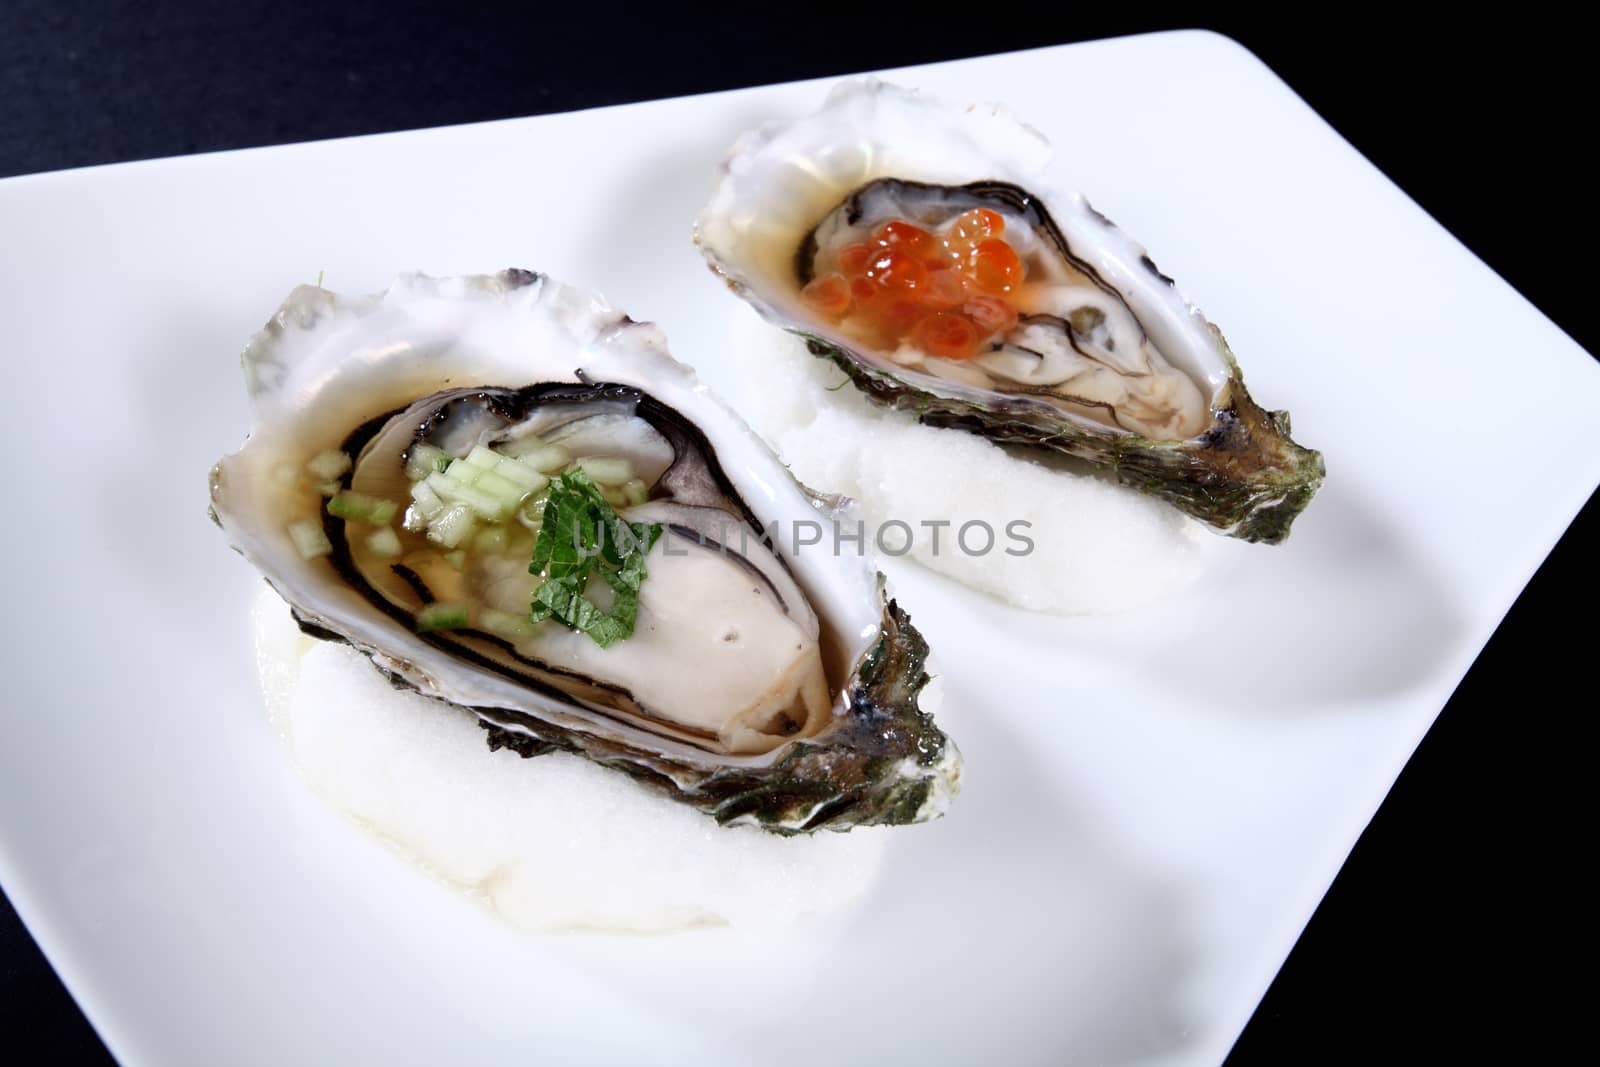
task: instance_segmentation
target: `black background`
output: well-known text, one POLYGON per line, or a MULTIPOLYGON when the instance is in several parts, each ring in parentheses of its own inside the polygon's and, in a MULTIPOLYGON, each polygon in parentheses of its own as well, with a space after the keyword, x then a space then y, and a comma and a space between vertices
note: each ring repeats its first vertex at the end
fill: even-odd
MULTIPOLYGON (((1161 29, 1208 26, 1248 45, 1379 167, 1586 348, 1594 351, 1594 177, 1587 167, 1597 114, 1587 34, 1527 7, 1408 25, 1398 10, 1339 7, 1256 21, 1187 6, 1176 12, 1071 9, 1057 20, 991 4, 957 18, 903 2, 830 11, 788 5, 709 9, 665 5, 640 13, 589 5, 358 4, 140 2, 66 6, 32 0, 0 0, 0 176, 126 160, 564 110, 1161 29)), ((1597 508, 1592 501, 1515 606, 1400 778, 1242 1036, 1230 1064, 1514 1056, 1539 1061, 1577 1034, 1589 1011, 1558 977, 1561 965, 1587 963, 1588 913, 1574 865, 1593 835, 1577 829, 1578 785, 1590 778, 1576 729, 1596 708, 1587 669, 1597 508)), ((102 1049, 9 909, 0 904, 0 1038, 40 1040, 60 1063, 105 1059, 102 1049)), ((1461 427, 1461 463, 1483 448, 1518 447, 1487 427, 1461 427)), ((1507 405, 1537 404, 1538 382, 1508 390, 1507 405)), ((1161 70, 1129 70, 1129 78, 1160 78, 1161 70)))

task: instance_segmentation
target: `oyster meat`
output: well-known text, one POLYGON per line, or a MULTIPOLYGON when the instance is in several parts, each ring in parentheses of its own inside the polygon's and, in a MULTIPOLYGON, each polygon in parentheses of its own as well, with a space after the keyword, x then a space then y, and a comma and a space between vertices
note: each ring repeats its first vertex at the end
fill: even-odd
POLYGON ((347 300, 316 287, 299 287, 245 351, 244 369, 258 419, 248 442, 211 472, 212 512, 227 536, 291 605, 304 630, 359 647, 396 683, 473 711, 493 745, 532 755, 558 748, 585 756, 729 823, 748 823, 779 832, 920 821, 940 814, 957 786, 958 753, 917 704, 927 647, 863 559, 806 549, 794 526, 826 519, 850 504, 813 497, 665 346, 661 333, 590 296, 524 270, 442 281, 415 275, 374 296, 347 300), (583 502, 588 525, 564 535, 572 501, 583 502))
POLYGON ((735 143, 694 233, 711 269, 769 319, 807 338, 814 353, 834 361, 876 403, 918 412, 924 423, 962 428, 1001 442, 1040 447, 1085 460, 1229 534, 1249 541, 1280 542, 1324 479, 1322 457, 1290 440, 1288 413, 1265 411, 1252 400, 1226 341, 1137 245, 1077 194, 1055 192, 1048 184, 1049 147, 1039 134, 993 107, 954 108, 871 78, 839 85, 816 115, 754 129, 735 143))

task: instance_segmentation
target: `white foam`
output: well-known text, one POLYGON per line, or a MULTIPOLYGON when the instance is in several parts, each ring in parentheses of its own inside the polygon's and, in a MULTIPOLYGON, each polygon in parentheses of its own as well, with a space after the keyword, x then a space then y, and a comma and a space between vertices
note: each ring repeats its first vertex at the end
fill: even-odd
MULTIPOLYGON (((736 406, 746 421, 776 449, 798 478, 815 489, 847 494, 861 501, 870 531, 881 528, 888 551, 898 552, 906 536, 891 520, 907 523, 914 537, 907 557, 964 584, 1024 608, 1066 614, 1114 613, 1160 601, 1193 584, 1228 548, 1224 539, 1166 504, 1093 476, 1049 469, 966 432, 919 425, 914 414, 873 406, 831 362, 809 354, 804 342, 741 308, 734 315, 730 348, 750 370, 738 382, 736 406), (970 555, 954 542, 961 525, 979 519, 995 532, 994 549, 970 555), (1034 542, 1032 550, 1017 556, 1026 546, 1006 533, 1016 520, 1029 524, 1016 530, 1034 542), (922 524, 948 521, 942 529, 922 524)), ((973 527, 968 544, 976 551, 985 543, 982 528, 973 527)))
POLYGON ((448 704, 392 688, 363 655, 345 646, 303 639, 277 594, 265 585, 253 608, 258 666, 266 705, 307 781, 327 800, 432 872, 483 900, 514 925, 527 929, 662 932, 709 924, 768 929, 848 914, 873 884, 887 838, 882 827, 783 839, 751 828, 723 828, 698 811, 663 798, 622 775, 561 752, 526 760, 509 751, 490 752, 473 716, 448 704))

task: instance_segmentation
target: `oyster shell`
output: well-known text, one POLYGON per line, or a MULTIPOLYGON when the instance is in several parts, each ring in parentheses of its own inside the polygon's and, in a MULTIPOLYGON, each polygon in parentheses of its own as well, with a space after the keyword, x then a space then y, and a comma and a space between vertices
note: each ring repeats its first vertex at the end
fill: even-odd
POLYGON ((1288 413, 1265 411, 1252 400, 1222 333, 1187 302, 1146 253, 1078 195, 1052 190, 1045 174, 1051 151, 1042 136, 994 107, 953 108, 874 79, 842 83, 814 116, 753 129, 734 144, 694 235, 710 267, 768 319, 807 338, 813 352, 836 363, 873 402, 917 412, 923 422, 1075 456, 1237 538, 1278 543, 1324 480, 1322 457, 1290 440, 1288 413), (965 272, 961 285, 946 293, 938 284, 965 272), (904 234, 936 248, 899 244, 904 234), (850 277, 852 254, 863 273, 850 277))
MULTIPOLYGON (((211 472, 211 511, 230 541, 292 605, 304 630, 360 648, 397 684, 472 710, 487 730, 489 743, 529 756, 557 748, 584 755, 729 823, 751 823, 779 833, 920 821, 940 814, 956 789, 960 756, 917 703, 928 647, 863 559, 804 550, 792 524, 826 519, 850 504, 816 498, 668 351, 657 327, 633 321, 598 298, 522 270, 456 279, 402 278, 384 293, 350 300, 308 285, 296 289, 246 351, 242 363, 258 421, 245 445, 211 472), (659 527, 659 540, 641 542, 645 566, 633 636, 609 644, 552 620, 532 622, 529 602, 544 578, 528 571, 547 478, 585 469, 624 521, 659 527)), ((606 589, 592 581, 588 593, 605 609, 606 589)))

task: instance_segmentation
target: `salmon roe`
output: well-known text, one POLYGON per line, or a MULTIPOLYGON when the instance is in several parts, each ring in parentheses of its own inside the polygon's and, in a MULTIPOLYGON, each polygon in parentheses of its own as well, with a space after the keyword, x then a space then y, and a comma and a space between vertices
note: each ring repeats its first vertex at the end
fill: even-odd
POLYGON ((835 270, 815 277, 800 294, 810 308, 832 320, 858 315, 883 347, 892 348, 907 339, 932 357, 967 360, 979 354, 991 338, 1012 330, 1019 313, 1006 297, 1016 292, 1026 278, 1025 264, 1004 237, 1004 217, 981 207, 963 213, 940 230, 934 232, 903 220, 891 220, 878 227, 866 241, 846 245, 835 253, 835 270))

